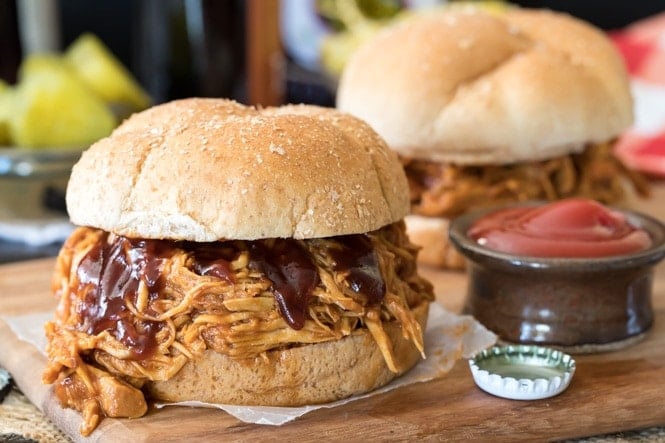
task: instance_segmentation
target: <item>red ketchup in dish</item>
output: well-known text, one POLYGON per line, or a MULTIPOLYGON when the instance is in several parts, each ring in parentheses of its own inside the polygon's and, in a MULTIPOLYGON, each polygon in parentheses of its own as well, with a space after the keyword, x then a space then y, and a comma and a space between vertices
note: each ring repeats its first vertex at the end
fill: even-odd
POLYGON ((468 236, 482 246, 501 252, 527 256, 544 257, 580 258, 613 256, 636 252, 650 247, 652 242, 647 232, 630 224, 623 214, 611 210, 599 203, 589 199, 573 198, 538 206, 503 209, 486 215, 477 220, 468 231, 468 236))

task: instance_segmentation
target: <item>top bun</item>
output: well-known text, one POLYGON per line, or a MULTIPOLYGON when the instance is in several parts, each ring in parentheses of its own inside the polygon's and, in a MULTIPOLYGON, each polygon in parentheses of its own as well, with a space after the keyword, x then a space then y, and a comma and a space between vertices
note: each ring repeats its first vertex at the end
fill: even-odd
POLYGON ((86 151, 73 169, 67 190, 67 208, 73 223, 98 228, 129 237, 187 240, 203 242, 225 239, 255 239, 275 237, 302 239, 368 232, 402 219, 408 211, 409 199, 407 182, 397 157, 370 127, 356 118, 334 110, 305 105, 258 109, 222 99, 185 99, 154 107, 129 118, 108 137, 97 142, 86 151))
POLYGON ((407 20, 387 29, 356 52, 349 61, 340 80, 337 99, 337 107, 367 121, 393 148, 403 155, 422 159, 476 165, 538 160, 581 151, 586 143, 606 141, 615 137, 632 123, 632 102, 627 75, 622 60, 610 41, 601 31, 571 16, 549 11, 511 8, 497 14, 470 7, 461 9, 455 8, 407 20))

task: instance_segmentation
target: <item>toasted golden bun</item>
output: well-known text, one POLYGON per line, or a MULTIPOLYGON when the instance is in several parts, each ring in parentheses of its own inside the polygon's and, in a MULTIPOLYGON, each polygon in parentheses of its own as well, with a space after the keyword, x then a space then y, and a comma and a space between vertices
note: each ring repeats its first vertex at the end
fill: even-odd
POLYGON ((409 200, 406 179, 396 156, 370 127, 358 119, 334 110, 305 105, 258 109, 221 99, 185 99, 154 107, 131 117, 110 135, 91 146, 73 168, 67 191, 67 208, 72 222, 132 237, 201 241, 213 241, 221 239, 310 238, 368 232, 402 219, 408 211, 409 200))
POLYGON ((550 11, 509 8, 498 14, 471 7, 463 9, 450 9, 408 20, 386 30, 365 45, 352 56, 340 78, 336 107, 366 120, 400 155, 422 159, 476 165, 538 160, 581 151, 587 143, 607 141, 615 137, 632 123, 632 102, 627 75, 621 58, 606 35, 589 24, 565 14, 550 11))
MULTIPOLYGON (((153 398, 166 401, 181 401, 194 400, 214 403, 271 406, 295 406, 333 401, 370 391, 384 385, 413 367, 422 357, 411 341, 405 338, 398 323, 394 321, 383 325, 385 331, 393 345, 393 353, 399 372, 395 373, 390 371, 376 342, 367 329, 360 329, 355 333, 340 340, 306 345, 285 350, 275 350, 251 359, 239 360, 208 350, 198 359, 189 361, 174 377, 166 381, 151 382, 145 387, 153 398)), ((426 326, 429 302, 425 300, 411 310, 424 332, 426 326)))

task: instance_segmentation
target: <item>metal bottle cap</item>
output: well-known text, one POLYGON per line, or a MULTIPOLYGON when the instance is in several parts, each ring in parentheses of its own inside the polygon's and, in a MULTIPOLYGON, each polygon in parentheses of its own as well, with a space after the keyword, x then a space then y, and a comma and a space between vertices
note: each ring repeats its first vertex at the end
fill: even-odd
POLYGON ((575 362, 570 355, 551 348, 529 345, 510 345, 506 346, 496 346, 481 352, 469 361, 472 374, 477 385, 486 392, 501 397, 520 400, 531 400, 547 398, 560 394, 567 388, 575 371, 575 362))

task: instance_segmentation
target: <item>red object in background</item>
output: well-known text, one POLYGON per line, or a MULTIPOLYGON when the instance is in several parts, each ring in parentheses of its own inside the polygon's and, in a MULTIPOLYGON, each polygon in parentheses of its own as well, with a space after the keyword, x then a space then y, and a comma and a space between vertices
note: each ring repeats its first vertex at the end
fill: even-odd
POLYGON ((628 167, 654 175, 665 176, 665 117, 661 123, 657 120, 665 115, 665 101, 654 100, 642 95, 653 91, 665 93, 665 12, 638 22, 610 35, 616 46, 623 56, 633 84, 636 114, 635 124, 621 136, 616 148, 616 154, 628 167), (639 83, 641 88, 634 87, 639 83))
POLYGON ((649 174, 665 176, 665 131, 655 136, 642 136, 630 131, 622 136, 616 148, 616 155, 629 167, 649 174))
POLYGON ((657 84, 665 84, 665 12, 629 26, 623 30, 611 33, 610 36, 623 56, 631 77, 657 84))
POLYGON ((623 33, 616 33, 610 36, 623 56, 628 70, 631 74, 639 72, 640 69, 649 55, 653 52, 654 45, 652 43, 645 41, 641 41, 623 33))

